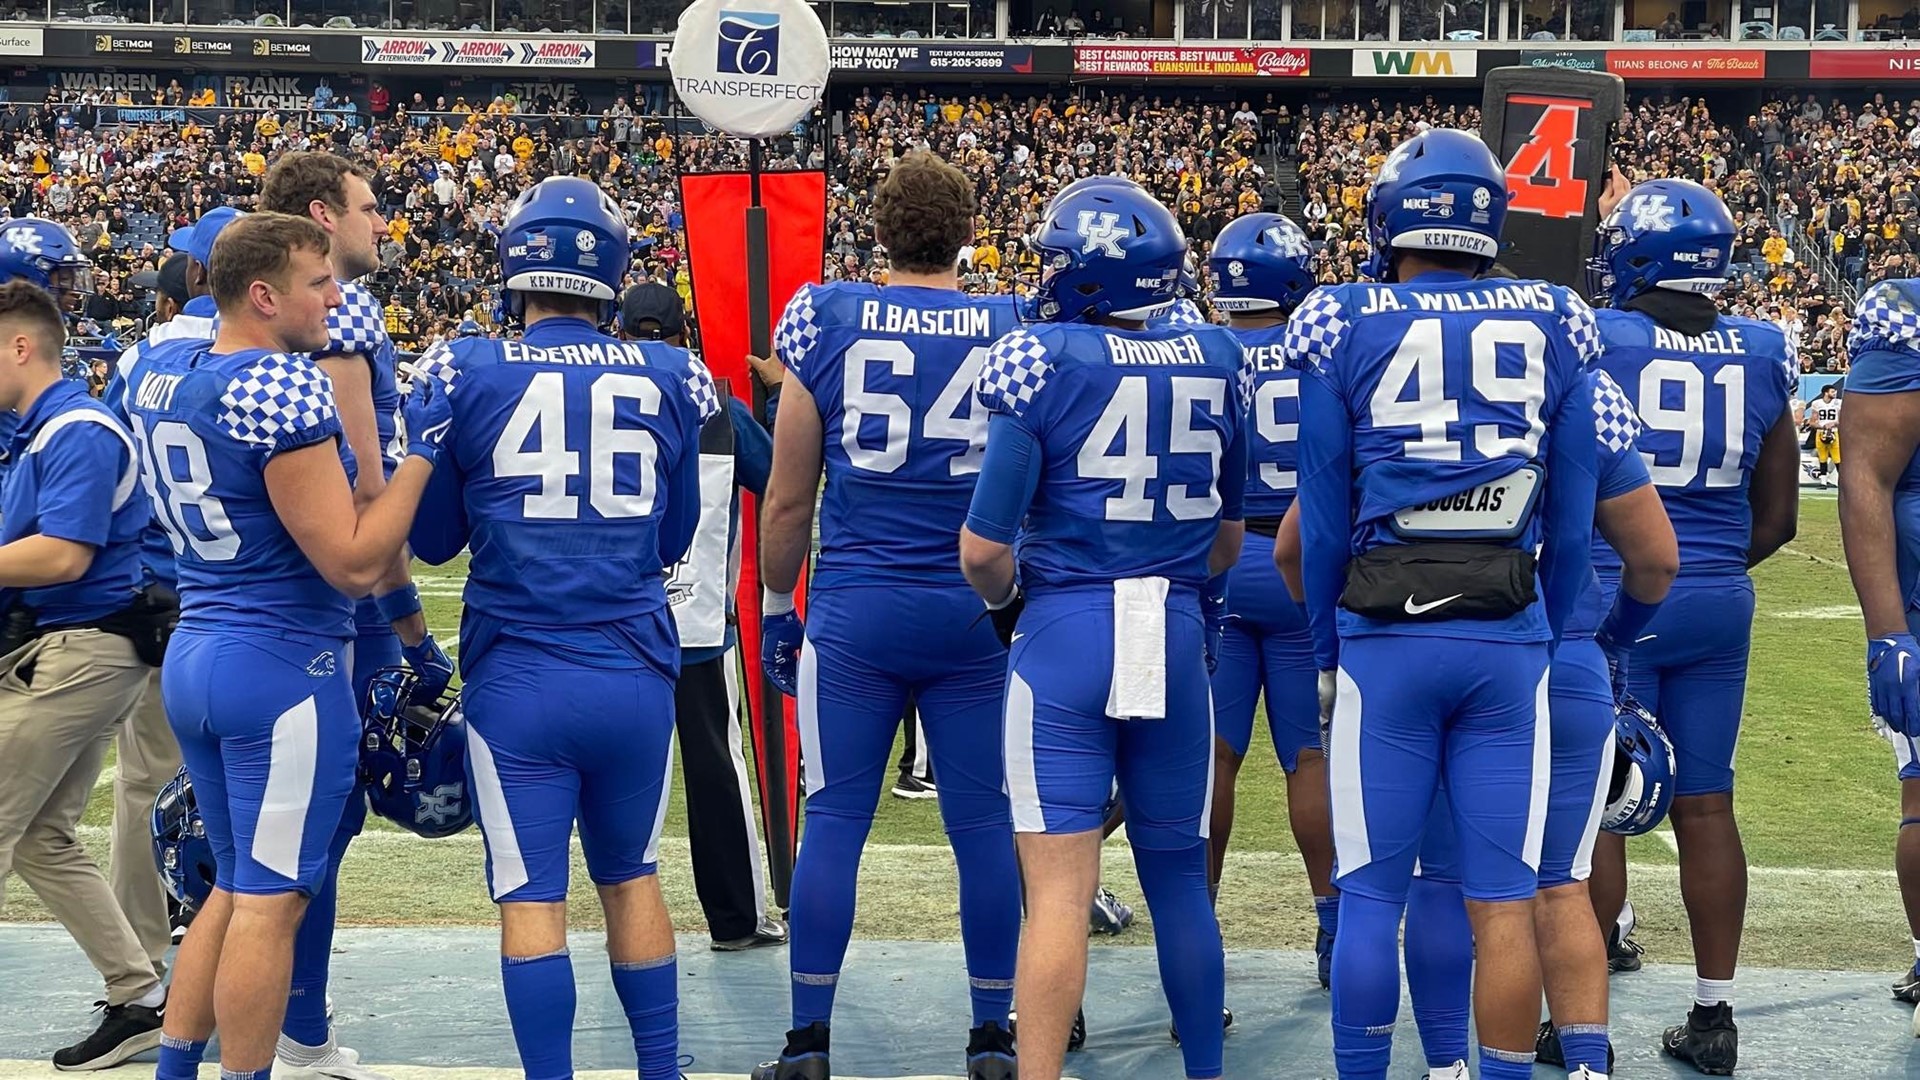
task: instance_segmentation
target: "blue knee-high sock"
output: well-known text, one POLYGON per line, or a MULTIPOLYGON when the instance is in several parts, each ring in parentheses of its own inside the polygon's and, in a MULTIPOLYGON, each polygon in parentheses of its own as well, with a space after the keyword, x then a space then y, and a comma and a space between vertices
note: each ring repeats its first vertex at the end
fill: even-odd
POLYGON ((611 964, 613 984, 632 1032, 641 1080, 678 1080, 677 1007, 677 957, 671 954, 651 961, 611 964))
POLYGON ((1463 892, 1458 884, 1415 878, 1411 884, 1406 912, 1405 939, 1405 964, 1415 1019, 1429 1068, 1442 1068, 1468 1059, 1468 1022, 1474 957, 1470 922, 1467 917, 1463 892))
POLYGON ((1484 1045, 1479 1046, 1479 1065, 1478 1074, 1481 1080, 1531 1080, 1534 1068, 1534 1055, 1532 1051, 1519 1052, 1498 1050, 1484 1045))
POLYGON ((511 1027, 527 1080, 568 1080, 572 1075, 571 1046, 577 995, 569 952, 565 950, 536 957, 502 957, 501 964, 504 990, 511 1027))
POLYGON ((1585 1066, 1595 1073, 1609 1072, 1608 1053, 1608 1029, 1606 1024, 1582 1024, 1558 1027, 1556 1031, 1560 1040, 1566 1068, 1570 1074, 1585 1066))
POLYGON ((954 830, 948 834, 958 867, 960 924, 968 972, 973 1026, 994 1022, 1005 1028, 1012 1000, 1021 918, 1020 878, 1010 827, 1004 819, 992 826, 954 830))
POLYGON ((1343 892, 1340 897, 1340 929, 1333 948, 1331 1013, 1336 1064, 1341 1080, 1386 1080, 1399 999, 1398 935, 1403 905, 1343 892))
POLYGON ((852 930, 859 859, 872 819, 856 819, 833 813, 812 812, 808 816, 804 843, 794 869, 791 893, 789 961, 792 984, 792 1026, 799 1029, 816 1022, 830 1022, 838 979, 852 930))
POLYGON ((1207 842, 1200 839, 1179 850, 1153 850, 1136 847, 1134 851, 1143 893, 1154 922, 1159 969, 1172 1016, 1179 1033, 1187 1078, 1220 1077, 1223 1071, 1223 1035, 1221 1017, 1224 1000, 1224 955, 1219 929, 1208 895, 1207 842))
POLYGON ((338 896, 336 859, 320 889, 310 899, 295 936, 289 996, 281 1031, 288 1038, 305 1046, 318 1047, 326 1043, 329 1033, 326 1011, 326 997, 338 896))
POLYGON ((194 1041, 162 1035, 155 1080, 196 1080, 198 1072, 208 1046, 208 1041, 194 1041))
POLYGON ((1315 913, 1319 929, 1331 936, 1337 936, 1339 905, 1339 895, 1314 898, 1315 913))

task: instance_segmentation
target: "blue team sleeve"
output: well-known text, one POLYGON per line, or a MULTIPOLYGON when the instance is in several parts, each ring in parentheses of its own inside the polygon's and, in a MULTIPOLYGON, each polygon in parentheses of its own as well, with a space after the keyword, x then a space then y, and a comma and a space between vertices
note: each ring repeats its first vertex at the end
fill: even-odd
POLYGON ((1011 545, 1037 490, 1043 467, 1042 449, 1037 436, 1006 414, 997 412, 989 420, 988 439, 981 472, 976 484, 966 523, 970 531, 988 540, 1011 545))
POLYGON ((1876 284, 1861 297, 1849 338, 1850 365, 1844 386, 1848 393, 1887 394, 1920 391, 1920 279, 1887 279, 1876 284))
POLYGON ((314 354, 314 359, 337 355, 361 357, 372 363, 388 342, 383 305, 370 291, 359 285, 348 283, 341 286, 341 305, 330 310, 327 320, 328 342, 326 348, 314 354))
POLYGON ((134 478, 130 441, 106 423, 81 422, 64 425, 31 454, 39 482, 36 512, 39 534, 100 548, 108 542, 114 510, 132 497, 134 478))
POLYGON ((689 353, 686 358, 687 371, 683 381, 687 397, 696 418, 696 430, 719 414, 722 407, 717 388, 707 367, 697 355, 689 353))
POLYGON ((1221 517, 1227 521, 1240 521, 1244 519, 1245 491, 1250 449, 1246 423, 1237 424, 1232 441, 1225 449, 1220 464, 1218 481, 1221 500, 1221 517))
POLYGON ((1597 441, 1586 437, 1594 407, 1592 382, 1577 375, 1571 379, 1550 423, 1547 468, 1548 485, 1545 500, 1545 532, 1540 573, 1547 617, 1555 642, 1590 579, 1593 509, 1598 487, 1595 470, 1597 441))
POLYGON ((1035 403, 1053 371, 1053 362, 1045 342, 1024 328, 1018 328, 1002 336, 991 346, 976 383, 976 397, 994 417, 1004 416, 1031 431, 1035 427, 1031 418, 1035 403))
POLYGON ((1846 374, 1845 388, 1848 394, 1856 393, 1872 395, 1904 393, 1920 391, 1920 353, 1880 350, 1860 353, 1855 356, 1846 374))
POLYGON ((1603 501, 1621 496, 1650 483, 1650 476, 1643 458, 1634 447, 1642 426, 1629 400, 1613 379, 1603 370, 1595 368, 1590 370, 1597 441, 1597 500, 1603 501))
POLYGON ((1316 371, 1301 380, 1301 417, 1297 501, 1299 512, 1305 597, 1317 670, 1328 671, 1337 667, 1339 654, 1337 611, 1352 548, 1351 430, 1344 401, 1323 373, 1316 371))
POLYGON ((667 505, 661 521, 658 536, 658 554, 662 567, 672 567, 684 558, 693 540, 701 510, 699 455, 696 438, 686 445, 667 479, 667 505))
POLYGON ((432 565, 442 565, 465 549, 470 536, 470 527, 466 514, 463 493, 465 486, 464 473, 453 454, 444 454, 434 469, 423 494, 409 534, 409 542, 414 556, 432 565))
POLYGON ((775 327, 773 337, 774 352, 783 365, 806 386, 807 362, 821 336, 813 301, 813 286, 803 284, 790 300, 775 327))
POLYGON ((767 431, 753 418, 750 407, 738 398, 729 398, 729 412, 734 430, 734 463, 736 484, 757 496, 764 496, 772 461, 772 440, 767 431))
POLYGON ((269 456, 342 436, 342 431, 330 381, 319 366, 306 358, 277 353, 264 354, 229 383, 220 400, 222 408, 216 420, 223 432, 238 441, 264 451, 269 456))

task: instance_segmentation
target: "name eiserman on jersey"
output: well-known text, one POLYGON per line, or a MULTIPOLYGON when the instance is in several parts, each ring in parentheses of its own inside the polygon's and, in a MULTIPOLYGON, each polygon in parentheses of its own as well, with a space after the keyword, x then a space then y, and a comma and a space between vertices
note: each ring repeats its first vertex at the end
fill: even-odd
POLYGON ((1733 355, 1745 355, 1749 351, 1741 330, 1734 328, 1714 330, 1699 336, 1687 335, 1655 325, 1652 329, 1654 347, 1661 349, 1668 349, 1686 352, 1733 355))
POLYGON ((966 307, 927 309, 900 306, 877 300, 866 300, 860 304, 860 324, 862 331, 987 339, 999 336, 993 331, 992 310, 984 307, 966 307))
POLYGON ((638 343, 608 342, 581 343, 541 348, 529 346, 519 342, 504 342, 500 345, 502 361, 512 363, 538 363, 580 365, 606 365, 651 366, 645 349, 638 343))
POLYGON ((1143 340, 1107 335, 1105 339, 1110 359, 1113 363, 1123 365, 1204 365, 1207 361, 1199 340, 1191 334, 1164 340, 1143 340))
POLYGON ((1366 287, 1360 314, 1411 310, 1405 300, 1412 299, 1412 310, 1435 312, 1464 312, 1510 310, 1557 311, 1557 305, 1551 286, 1545 283, 1490 286, 1468 290, 1429 292, 1401 287, 1401 291, 1382 287, 1366 287))

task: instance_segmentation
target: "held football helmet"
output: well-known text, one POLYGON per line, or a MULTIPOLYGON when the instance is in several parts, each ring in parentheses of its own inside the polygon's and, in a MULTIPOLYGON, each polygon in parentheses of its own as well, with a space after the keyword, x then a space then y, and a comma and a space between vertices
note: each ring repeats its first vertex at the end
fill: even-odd
POLYGON ((1619 704, 1616 721, 1616 752, 1601 829, 1621 835, 1634 836, 1649 832, 1664 820, 1673 801, 1676 766, 1673 746, 1654 716, 1630 696, 1619 704))
POLYGON ((476 319, 468 318, 462 320, 458 325, 455 332, 455 336, 460 338, 484 336, 484 331, 476 319))
POLYGON ((1395 281, 1391 258, 1395 250, 1418 250, 1469 254, 1479 259, 1478 273, 1484 273, 1498 256, 1503 225, 1510 198, 1504 170, 1490 149, 1474 133, 1437 127, 1414 136, 1396 147, 1380 168, 1365 198, 1364 215, 1371 251, 1360 272, 1375 281, 1395 281))
POLYGON ((1587 285, 1595 301, 1617 307, 1653 288, 1712 295, 1720 291, 1730 274, 1737 229, 1730 213, 1718 195, 1698 183, 1676 179, 1657 179, 1634 186, 1595 232, 1592 256, 1587 263, 1587 285))
POLYGON ((36 216, 0 222, 0 281, 26 280, 50 292, 63 311, 77 312, 84 298, 93 293, 93 266, 73 234, 63 225, 36 216))
POLYGON ((167 893, 185 909, 196 910, 210 896, 217 878, 217 863, 198 808, 189 774, 184 767, 159 792, 152 811, 150 827, 156 865, 167 893))
POLYGON ((1228 223, 1216 237, 1208 262, 1213 288, 1212 304, 1216 310, 1232 313, 1288 315, 1317 286, 1311 266, 1312 253, 1306 235, 1296 224, 1279 214, 1261 212, 1242 216, 1228 223))
POLYGON ((436 839, 456 834, 473 822, 472 806, 465 769, 466 730, 458 697, 446 703, 409 704, 419 678, 404 666, 383 667, 372 676, 365 704, 359 766, 372 812, 425 838, 436 839))
POLYGON ((593 182, 577 177, 552 177, 526 190, 513 204, 497 245, 504 279, 501 306, 505 315, 517 319, 523 316, 525 292, 560 293, 599 301, 599 324, 604 327, 614 319, 618 293, 631 260, 628 229, 619 207, 593 182))
POLYGON ((1110 317, 1146 320, 1183 295, 1188 243, 1171 211, 1132 182, 1094 184, 1083 181, 1077 190, 1062 192, 1048 204, 1046 215, 1027 243, 1041 259, 1041 279, 1032 297, 1031 316, 1039 321, 1074 322, 1110 317))

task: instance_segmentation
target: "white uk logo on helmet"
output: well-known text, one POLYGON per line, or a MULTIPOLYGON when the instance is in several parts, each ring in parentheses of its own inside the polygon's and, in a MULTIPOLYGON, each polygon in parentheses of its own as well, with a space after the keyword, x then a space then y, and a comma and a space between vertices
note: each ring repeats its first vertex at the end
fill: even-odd
POLYGON ((1667 196, 1661 194, 1637 195, 1629 202, 1628 211, 1631 216, 1633 231, 1640 232, 1669 231, 1675 226, 1675 208, 1669 204, 1667 196))
POLYGON ((14 227, 6 230, 5 239, 14 250, 31 255, 38 255, 42 253, 42 238, 39 232, 29 227, 14 227))
POLYGON ((1118 213, 1083 210, 1078 215, 1077 233, 1083 238, 1082 254, 1090 254, 1097 251, 1109 258, 1124 259, 1125 255, 1121 241, 1127 232, 1118 225, 1119 217, 1118 213))

